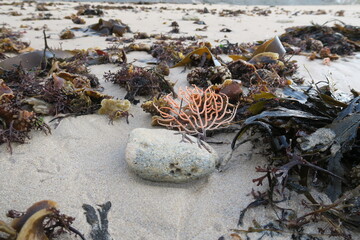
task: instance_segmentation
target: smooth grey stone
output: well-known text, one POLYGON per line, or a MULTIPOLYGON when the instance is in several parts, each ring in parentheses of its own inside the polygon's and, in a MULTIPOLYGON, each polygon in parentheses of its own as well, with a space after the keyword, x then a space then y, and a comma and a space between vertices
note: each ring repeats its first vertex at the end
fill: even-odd
POLYGON ((152 129, 138 128, 131 131, 126 150, 126 160, 130 169, 142 178, 153 181, 170 182, 179 183, 201 178, 206 176, 214 171, 219 159, 215 150, 209 145, 205 143, 207 150, 203 147, 199 147, 197 138, 189 136, 193 143, 186 140, 182 142, 183 136, 176 131, 161 129, 152 129))

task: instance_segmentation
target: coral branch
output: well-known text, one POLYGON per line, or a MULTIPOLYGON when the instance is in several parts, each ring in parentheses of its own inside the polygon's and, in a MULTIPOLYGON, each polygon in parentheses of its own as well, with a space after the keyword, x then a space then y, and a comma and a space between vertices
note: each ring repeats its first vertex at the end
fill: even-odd
POLYGON ((164 126, 177 129, 181 132, 191 135, 195 135, 204 139, 206 136, 206 131, 213 130, 225 127, 232 121, 236 113, 237 107, 230 104, 227 95, 215 93, 210 87, 205 90, 203 90, 195 86, 192 88, 187 88, 184 90, 180 89, 178 94, 181 101, 180 105, 170 94, 164 97, 164 99, 170 107, 161 107, 153 106, 159 111, 161 118, 157 119, 158 124, 164 126), (181 103, 185 103, 184 107, 181 103))

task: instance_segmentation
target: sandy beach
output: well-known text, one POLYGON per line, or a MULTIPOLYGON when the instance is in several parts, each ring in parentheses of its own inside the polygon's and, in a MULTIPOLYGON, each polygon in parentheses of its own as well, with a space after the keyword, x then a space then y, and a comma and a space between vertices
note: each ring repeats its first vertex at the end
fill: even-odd
MULTIPOLYGON (((135 128, 151 128, 151 116, 141 109, 140 104, 131 106, 129 124, 123 119, 116 120, 110 125, 107 116, 96 114, 64 118, 55 129, 53 122, 48 123, 51 128, 51 134, 47 135, 39 131, 32 131, 26 144, 12 144, 12 155, 6 144, 0 145, 0 220, 7 221, 6 212, 11 209, 25 210, 33 203, 45 199, 49 199, 57 202, 62 213, 75 217, 73 226, 84 234, 89 240, 90 226, 86 221, 82 207, 84 203, 94 206, 111 201, 112 207, 109 213, 109 231, 113 239, 164 240, 216 240, 223 236, 227 239, 238 239, 231 237, 232 229, 238 229, 237 223, 241 209, 245 208, 253 199, 249 194, 252 189, 261 190, 267 186, 256 187, 251 180, 261 175, 255 172, 255 167, 266 163, 266 157, 262 155, 261 150, 248 142, 237 149, 224 171, 216 172, 204 179, 183 184, 157 183, 143 180, 130 172, 125 161, 125 149, 129 134, 135 128)), ((284 32, 287 27, 309 25, 313 23, 322 24, 335 19, 356 26, 360 26, 360 5, 314 6, 258 6, 272 12, 265 15, 257 14, 253 6, 170 4, 154 4, 146 5, 101 3, 110 6, 132 6, 127 9, 104 9, 103 19, 119 19, 130 27, 132 33, 125 33, 123 38, 131 38, 137 32, 145 32, 149 34, 168 34, 171 29, 170 25, 174 20, 178 23, 180 32, 170 36, 205 36, 194 41, 207 41, 214 45, 225 39, 232 43, 252 42, 269 39, 284 32), (193 16, 206 23, 207 31, 195 31, 203 25, 197 25, 190 21, 183 20, 183 16, 193 16), (218 16, 223 9, 246 10, 248 14, 241 14, 237 16, 218 16), (211 14, 198 13, 206 7, 211 14), (219 32, 224 28, 232 29, 232 32, 219 32), (315 14, 319 9, 324 10, 325 14, 315 14), (343 17, 338 14, 339 10, 344 10, 343 17), (313 14, 303 14, 304 11, 313 11, 313 14)), ((60 39, 59 35, 62 30, 76 27, 85 28, 89 25, 97 23, 100 17, 91 17, 82 16, 86 21, 86 25, 77 25, 65 17, 76 13, 75 7, 87 3, 65 2, 56 2, 51 6, 45 6, 50 10, 42 13, 51 13, 54 20, 37 20, 23 21, 24 18, 39 14, 35 9, 36 4, 24 4, 24 10, 20 6, 8 5, 0 5, 0 12, 4 26, 23 33, 22 40, 30 43, 30 47, 41 51, 44 47, 42 28, 47 25, 48 44, 51 48, 68 50, 93 48, 106 49, 116 43, 106 41, 107 37, 96 35, 81 31, 74 31, 75 39, 60 39), (12 10, 22 14, 21 16, 8 15, 12 10)), ((337 89, 349 94, 351 88, 360 91, 360 53, 356 51, 353 55, 344 57, 325 65, 321 59, 311 61, 305 56, 294 55, 292 59, 298 61, 298 69, 297 75, 304 78, 306 82, 326 80, 326 76, 332 79, 337 89)), ((90 65, 89 70, 98 77, 105 94, 121 99, 125 98, 126 90, 104 79, 105 72, 118 70, 119 66, 115 64, 90 65)), ((271 209, 262 207, 248 210, 242 230, 252 225, 254 220, 263 224, 270 222, 274 217, 271 209)), ((230 150, 230 144, 236 133, 220 133, 211 138, 212 141, 223 141, 224 144, 211 144, 222 159, 230 150)), ((170 75, 166 78, 175 84, 175 90, 189 85, 185 78, 190 71, 181 67, 170 69, 170 75)), ((146 52, 134 51, 127 54, 127 60, 137 66, 147 66, 146 61, 154 58, 146 52)), ((290 232, 273 236, 264 236, 264 239, 291 239, 290 232)), ((300 209, 299 203, 303 197, 294 193, 294 201, 290 203, 292 207, 300 209)), ((136 39, 135 42, 151 44, 155 39, 136 39)), ((63 235, 58 239, 79 239, 72 235, 63 235)), ((316 227, 307 229, 308 232, 316 232, 316 227)), ((117 47, 123 47, 129 43, 120 43, 117 47)), ((49 122, 53 117, 45 117, 45 121, 49 122)), ((138 97, 142 103, 147 97, 138 97)), ((360 239, 355 233, 352 239, 360 239)), ((100 3, 89 3, 95 6, 100 3)), ((250 235, 250 239, 258 239, 250 235)), ((325 235, 321 239, 328 239, 325 235)))

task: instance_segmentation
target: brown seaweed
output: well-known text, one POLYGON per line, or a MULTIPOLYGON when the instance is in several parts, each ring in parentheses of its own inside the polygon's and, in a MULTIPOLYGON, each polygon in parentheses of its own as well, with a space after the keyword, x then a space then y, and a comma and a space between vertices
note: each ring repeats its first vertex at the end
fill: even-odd
POLYGON ((356 202, 360 195, 359 186, 349 184, 351 176, 357 176, 356 174, 350 175, 351 171, 356 171, 354 167, 359 165, 360 161, 352 156, 358 153, 359 139, 358 130, 360 119, 358 114, 360 110, 358 97, 347 103, 341 103, 332 97, 328 91, 324 91, 319 87, 315 86, 315 90, 311 87, 304 92, 296 93, 287 90, 287 94, 296 97, 292 99, 274 97, 263 95, 258 97, 248 110, 255 107, 259 109, 255 115, 251 114, 247 119, 241 109, 239 118, 246 118, 242 125, 242 127, 234 139, 232 145, 233 150, 246 141, 236 142, 243 137, 245 132, 256 129, 262 132, 270 144, 272 153, 271 161, 264 167, 257 167, 255 171, 264 173, 264 175, 252 181, 258 185, 262 185, 264 181, 268 181, 269 191, 259 194, 254 194, 255 201, 242 211, 239 221, 241 223, 247 209, 262 205, 271 205, 274 209, 285 210, 277 205, 276 196, 285 197, 286 193, 285 189, 295 190, 305 195, 310 203, 302 202, 306 207, 312 210, 304 215, 293 219, 279 218, 282 233, 285 227, 298 230, 309 222, 317 220, 323 220, 330 224, 330 236, 342 236, 345 239, 351 239, 348 233, 336 223, 339 222, 344 226, 354 230, 360 223, 360 219, 354 216, 360 211, 356 202), (315 188, 319 191, 327 194, 333 203, 325 205, 316 201, 309 189, 315 188), (312 185, 309 180, 316 175, 317 183, 312 185), (349 207, 343 207, 350 201, 356 204, 349 207))
POLYGON ((165 77, 154 68, 150 69, 145 68, 137 67, 131 64, 124 64, 120 70, 115 73, 109 72, 104 75, 105 79, 119 85, 127 90, 126 99, 135 104, 140 101, 135 99, 136 96, 149 96, 154 97, 161 93, 164 94, 173 92, 173 84, 164 78, 165 77))
POLYGON ((330 49, 331 54, 345 55, 349 55, 353 53, 355 49, 359 49, 359 45, 354 42, 359 40, 358 36, 360 31, 359 27, 356 27, 348 25, 341 26, 337 25, 334 27, 330 27, 323 25, 314 24, 309 26, 293 27, 286 29, 286 33, 282 34, 280 38, 282 42, 285 42, 292 45, 299 47, 304 51, 320 51, 322 47, 326 47, 330 49), (352 39, 349 41, 348 37, 352 39))
POLYGON ((118 20, 111 19, 107 21, 100 18, 97 24, 90 25, 88 28, 97 32, 102 35, 110 35, 114 34, 117 36, 123 36, 124 33, 129 32, 130 32, 130 28, 125 24, 118 20))
POLYGON ((1 221, 0 222, 0 232, 4 233, 8 235, 7 240, 15 239, 18 240, 42 240, 57 237, 65 232, 72 233, 72 232, 79 236, 81 239, 85 240, 82 234, 71 226, 71 225, 75 219, 74 218, 60 213, 55 202, 48 200, 44 200, 34 204, 23 213, 14 210, 10 210, 7 215, 9 217, 14 218, 11 224, 7 224, 1 221))

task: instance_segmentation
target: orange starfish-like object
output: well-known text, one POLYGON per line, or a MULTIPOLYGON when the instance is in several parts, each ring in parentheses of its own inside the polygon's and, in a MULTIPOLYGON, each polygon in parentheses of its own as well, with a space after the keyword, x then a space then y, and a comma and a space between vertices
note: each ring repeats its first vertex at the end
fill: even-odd
POLYGON ((206 131, 222 128, 229 124, 235 116, 237 107, 230 104, 228 97, 224 94, 214 92, 210 87, 205 90, 203 90, 195 86, 192 88, 186 88, 186 90, 180 89, 178 95, 180 103, 175 100, 170 94, 164 97, 164 99, 171 107, 163 107, 159 108, 154 105, 159 112, 162 118, 157 119, 158 124, 164 126, 177 129, 181 132, 191 135, 195 135, 204 140, 206 137, 206 131))

